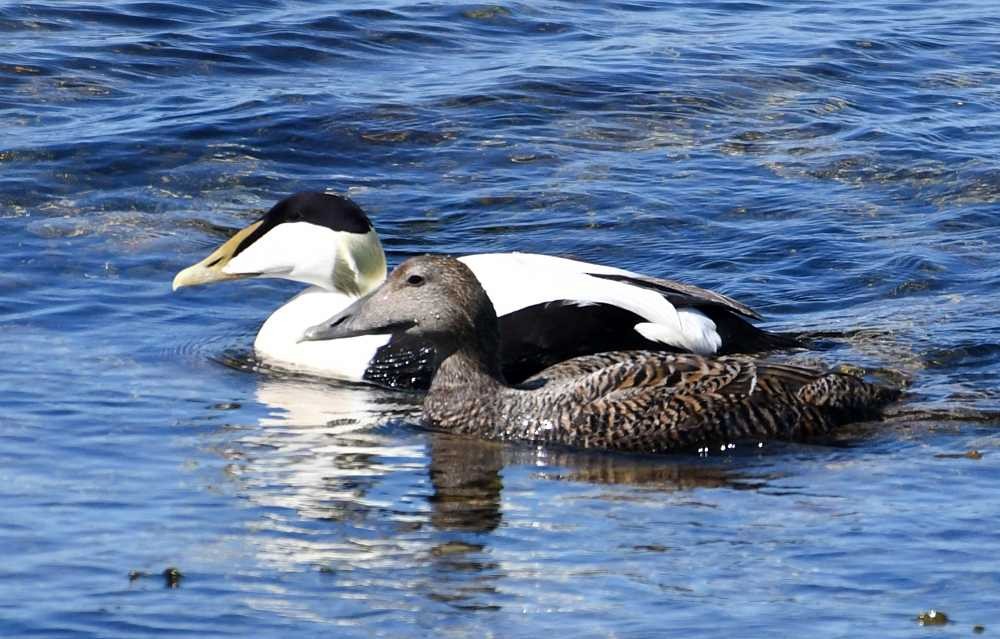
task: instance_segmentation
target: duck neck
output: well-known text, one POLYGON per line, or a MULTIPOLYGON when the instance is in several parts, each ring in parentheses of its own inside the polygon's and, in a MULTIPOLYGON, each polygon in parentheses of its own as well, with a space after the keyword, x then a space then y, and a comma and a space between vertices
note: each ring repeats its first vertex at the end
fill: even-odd
POLYGON ((372 229, 367 234, 342 233, 332 270, 329 288, 353 297, 361 297, 374 290, 386 279, 387 265, 384 252, 376 232, 372 229))
POLYGON ((436 428, 456 432, 481 432, 481 423, 494 421, 499 407, 499 400, 508 387, 501 372, 498 349, 482 351, 481 344, 469 343, 450 352, 446 349, 437 351, 443 358, 438 366, 424 404, 424 416, 426 421, 436 428))
POLYGON ((471 349, 461 349, 453 352, 445 357, 439 365, 431 386, 432 390, 436 388, 441 389, 469 388, 482 389, 506 387, 506 383, 502 375, 499 364, 495 357, 485 358, 478 353, 471 349))

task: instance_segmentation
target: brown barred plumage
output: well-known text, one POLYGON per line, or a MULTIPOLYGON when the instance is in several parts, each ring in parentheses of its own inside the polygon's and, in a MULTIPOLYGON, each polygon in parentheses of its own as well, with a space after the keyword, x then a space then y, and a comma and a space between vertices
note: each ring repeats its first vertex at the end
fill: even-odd
POLYGON ((621 351, 580 357, 552 366, 515 388, 507 385, 500 374, 499 341, 496 317, 489 299, 468 267, 451 258, 426 256, 405 261, 380 288, 306 335, 310 338, 326 339, 382 331, 391 326, 435 341, 439 365, 424 405, 424 420, 433 428, 501 440, 517 439, 585 447, 657 452, 749 439, 800 439, 828 432, 839 424, 878 417, 881 407, 897 398, 900 391, 868 383, 848 375, 758 360, 747 356, 707 357, 646 351, 621 351))

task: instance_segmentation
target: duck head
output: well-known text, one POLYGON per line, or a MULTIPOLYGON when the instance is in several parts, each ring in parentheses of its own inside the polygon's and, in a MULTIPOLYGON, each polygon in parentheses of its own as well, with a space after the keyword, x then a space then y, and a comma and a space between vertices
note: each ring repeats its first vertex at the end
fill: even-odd
POLYGON ((484 359, 498 359, 499 339, 498 319, 491 301, 471 270, 457 259, 439 256, 423 256, 408 259, 396 268, 383 284, 328 320, 308 329, 300 341, 328 340, 370 334, 403 333, 428 340, 444 355, 464 347, 476 348, 484 359))
POLYGON ((261 218, 238 232, 203 260, 177 273, 173 281, 173 289, 221 281, 254 277, 288 279, 352 295, 361 295, 373 289, 385 279, 386 265, 384 253, 377 235, 364 211, 348 198, 326 193, 302 192, 281 200, 261 218))

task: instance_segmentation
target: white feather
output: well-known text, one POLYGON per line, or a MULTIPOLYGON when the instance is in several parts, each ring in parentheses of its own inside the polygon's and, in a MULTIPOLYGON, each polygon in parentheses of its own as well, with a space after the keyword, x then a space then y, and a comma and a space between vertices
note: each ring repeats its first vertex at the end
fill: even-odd
POLYGON ((580 305, 609 304, 635 313, 647 321, 635 327, 645 338, 701 354, 713 354, 722 344, 714 323, 700 312, 689 309, 678 310, 659 293, 627 283, 592 277, 590 273, 632 276, 637 275, 621 269, 585 263, 558 257, 533 254, 507 253, 473 255, 460 258, 476 275, 493 303, 498 315, 505 315, 530 306, 564 300, 580 305))
POLYGON ((355 298, 341 293, 313 287, 300 293, 276 311, 267 319, 256 337, 254 348, 258 357, 272 365, 299 372, 352 381, 362 381, 364 372, 377 349, 389 341, 390 335, 372 335, 317 342, 297 342, 306 329, 328 319, 353 302, 355 298))
POLYGON ((678 344, 676 334, 673 328, 661 324, 649 323, 639 323, 634 326, 635 330, 648 340, 682 347, 695 353, 707 355, 715 353, 721 346, 721 338, 717 333, 715 323, 697 310, 681 308, 678 312, 684 336, 684 345, 678 344))
POLYGON ((222 270, 228 274, 258 274, 292 280, 326 288, 330 287, 340 242, 339 234, 331 229, 305 222, 287 222, 275 226, 230 260, 222 270))

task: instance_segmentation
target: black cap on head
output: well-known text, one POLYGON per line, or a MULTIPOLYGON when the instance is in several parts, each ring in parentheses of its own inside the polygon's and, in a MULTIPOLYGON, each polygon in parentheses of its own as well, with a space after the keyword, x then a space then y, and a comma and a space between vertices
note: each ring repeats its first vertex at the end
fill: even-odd
POLYGON ((315 192, 300 192, 283 199, 276 204, 262 217, 260 226, 243 240, 232 255, 237 255, 266 233, 281 223, 305 222, 328 228, 335 231, 364 234, 372 230, 372 225, 361 207, 348 198, 334 194, 315 192))
POLYGON ((361 208, 351 200, 345 197, 333 194, 314 192, 301 192, 288 197, 277 203, 264 217, 265 221, 273 218, 275 223, 303 221, 329 228, 333 230, 364 234, 371 230, 372 226, 369 220, 361 208))

